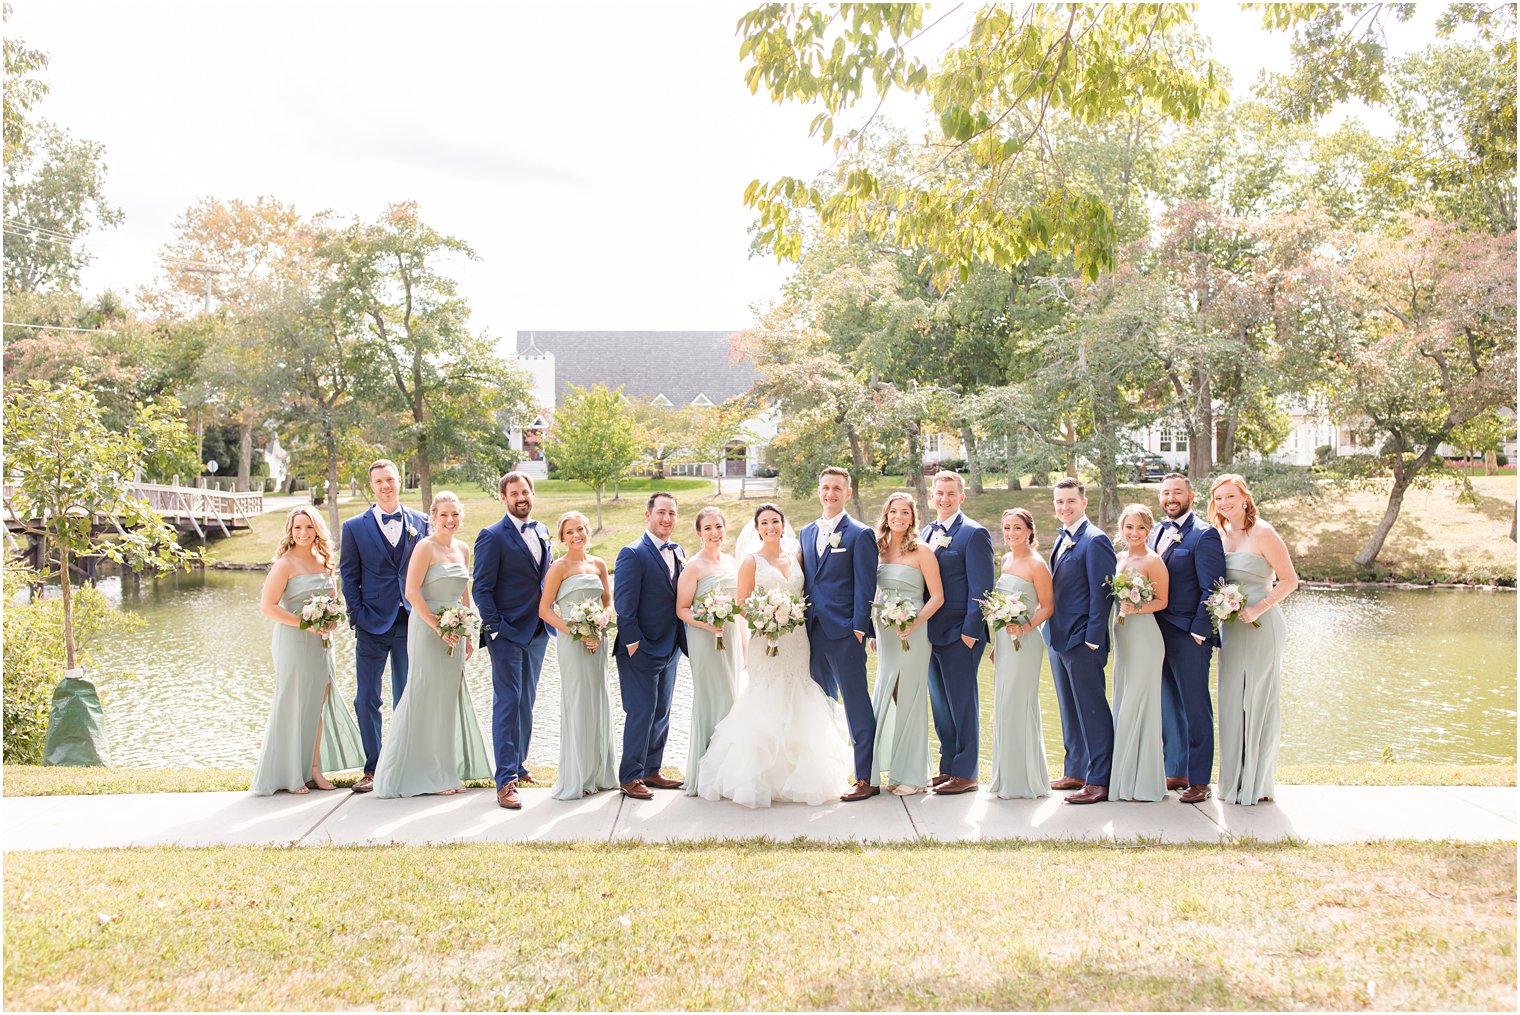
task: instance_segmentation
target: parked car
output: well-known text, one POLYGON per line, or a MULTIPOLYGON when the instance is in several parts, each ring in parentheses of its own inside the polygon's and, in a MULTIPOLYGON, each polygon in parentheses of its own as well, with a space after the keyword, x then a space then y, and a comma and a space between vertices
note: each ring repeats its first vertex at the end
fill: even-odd
POLYGON ((1153 453, 1143 453, 1128 457, 1123 464, 1129 469, 1131 480, 1135 482, 1160 482, 1172 469, 1161 455, 1153 453))

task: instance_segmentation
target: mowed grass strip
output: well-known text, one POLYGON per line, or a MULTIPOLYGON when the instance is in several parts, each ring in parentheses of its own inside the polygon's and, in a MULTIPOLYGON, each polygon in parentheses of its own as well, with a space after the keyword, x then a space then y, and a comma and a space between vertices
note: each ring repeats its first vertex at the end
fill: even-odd
POLYGON ((5 1004, 12 1009, 185 1008, 941 1009, 946 1008, 1194 1009, 1509 1008, 1516 988, 1514 845, 1386 844, 1340 847, 1167 847, 1005 843, 970 846, 825 847, 751 844, 529 847, 489 845, 352 849, 160 849, 8 854, 5 859, 5 1004))

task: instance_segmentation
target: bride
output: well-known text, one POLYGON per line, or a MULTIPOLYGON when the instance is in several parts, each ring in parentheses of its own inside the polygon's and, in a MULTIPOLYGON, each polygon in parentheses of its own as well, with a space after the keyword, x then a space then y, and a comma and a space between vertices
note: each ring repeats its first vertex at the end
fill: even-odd
MULTIPOLYGON (((728 798, 748 807, 768 807, 774 799, 816 805, 837 798, 839 786, 848 780, 854 762, 845 720, 837 703, 828 699, 809 675, 809 639, 801 626, 779 638, 777 655, 769 656, 752 639, 748 662, 748 681, 726 717, 716 727, 700 771, 698 794, 708 800, 728 798)), ((757 509, 753 523, 762 543, 758 550, 744 557, 738 571, 738 595, 741 602, 754 592, 779 587, 800 595, 804 584, 800 553, 783 543, 787 524, 780 508, 767 503, 757 509)))

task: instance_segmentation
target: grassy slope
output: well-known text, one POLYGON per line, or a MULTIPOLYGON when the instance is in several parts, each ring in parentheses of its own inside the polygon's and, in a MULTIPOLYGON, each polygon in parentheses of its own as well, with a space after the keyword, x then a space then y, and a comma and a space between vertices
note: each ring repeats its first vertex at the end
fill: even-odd
POLYGON ((481 1008, 1209 1009, 1509 1008, 1516 990, 1514 845, 1392 844, 1345 847, 1165 847, 1066 843, 835 847, 742 843, 729 845, 396 847, 318 850, 258 848, 116 850, 8 854, 5 866, 5 1005, 12 1009, 171 1008, 481 1008))

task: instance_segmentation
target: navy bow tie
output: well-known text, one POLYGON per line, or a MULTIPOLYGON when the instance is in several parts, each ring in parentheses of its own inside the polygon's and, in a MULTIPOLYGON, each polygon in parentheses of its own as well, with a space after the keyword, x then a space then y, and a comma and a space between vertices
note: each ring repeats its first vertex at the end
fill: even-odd
POLYGON ((1162 524, 1163 526, 1180 531, 1181 523, 1174 520, 1165 520, 1162 524))
POLYGON ((530 520, 522 523, 520 531, 526 533, 533 529, 534 523, 530 520))
POLYGON ((667 550, 675 554, 679 549, 678 544, 671 542, 666 542, 659 547, 662 552, 667 550))
POLYGON ((399 522, 403 520, 404 516, 402 512, 399 511, 394 513, 382 513, 381 517, 382 525, 391 521, 395 521, 399 522))

